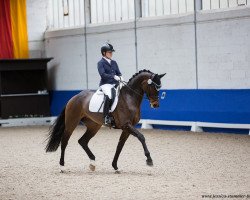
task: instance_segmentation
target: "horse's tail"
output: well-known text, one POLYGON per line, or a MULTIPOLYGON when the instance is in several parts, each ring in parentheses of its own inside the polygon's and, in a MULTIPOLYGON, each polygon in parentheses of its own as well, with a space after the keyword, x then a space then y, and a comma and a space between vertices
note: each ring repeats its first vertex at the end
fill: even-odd
POLYGON ((48 136, 47 140, 49 140, 45 148, 46 152, 52 152, 56 151, 60 144, 62 136, 63 136, 65 128, 65 107, 63 110, 57 118, 53 125, 51 127, 48 136))

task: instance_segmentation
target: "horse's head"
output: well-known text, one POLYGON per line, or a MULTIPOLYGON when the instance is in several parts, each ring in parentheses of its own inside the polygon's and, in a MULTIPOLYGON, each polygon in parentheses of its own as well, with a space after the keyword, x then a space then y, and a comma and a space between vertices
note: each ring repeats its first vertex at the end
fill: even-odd
POLYGON ((148 78, 144 80, 142 84, 143 84, 143 88, 150 102, 150 104, 152 108, 156 108, 159 107, 159 91, 161 87, 161 79, 166 73, 162 74, 159 75, 157 74, 153 74, 148 78))

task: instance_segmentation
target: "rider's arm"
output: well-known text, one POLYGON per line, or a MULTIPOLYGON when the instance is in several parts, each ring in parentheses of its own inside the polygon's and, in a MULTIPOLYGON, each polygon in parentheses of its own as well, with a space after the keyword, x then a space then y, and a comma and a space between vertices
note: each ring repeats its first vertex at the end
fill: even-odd
POLYGON ((102 79, 110 79, 114 78, 113 75, 105 73, 104 67, 102 63, 99 62, 98 65, 98 71, 102 79))
POLYGON ((115 69, 116 67, 115 71, 117 76, 122 76, 121 72, 120 71, 117 63, 115 62, 117 61, 114 61, 116 66, 115 69))

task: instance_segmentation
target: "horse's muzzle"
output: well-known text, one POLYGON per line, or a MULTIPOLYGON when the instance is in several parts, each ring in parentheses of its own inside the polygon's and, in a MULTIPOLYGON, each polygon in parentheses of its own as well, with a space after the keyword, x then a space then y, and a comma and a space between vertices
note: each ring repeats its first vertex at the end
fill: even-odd
POLYGON ((159 102, 157 101, 152 101, 154 102, 150 102, 151 109, 152 108, 158 108, 159 106, 159 102))

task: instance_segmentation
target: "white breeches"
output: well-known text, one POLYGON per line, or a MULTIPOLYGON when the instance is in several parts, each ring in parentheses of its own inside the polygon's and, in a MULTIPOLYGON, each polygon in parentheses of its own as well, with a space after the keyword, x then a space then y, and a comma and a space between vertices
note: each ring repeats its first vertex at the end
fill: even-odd
POLYGON ((105 95, 108 95, 111 100, 111 88, 112 88, 116 85, 114 84, 105 84, 100 86, 105 95))

